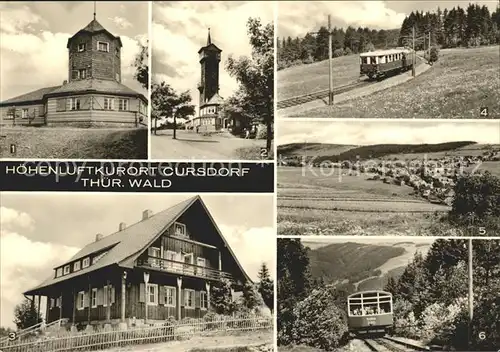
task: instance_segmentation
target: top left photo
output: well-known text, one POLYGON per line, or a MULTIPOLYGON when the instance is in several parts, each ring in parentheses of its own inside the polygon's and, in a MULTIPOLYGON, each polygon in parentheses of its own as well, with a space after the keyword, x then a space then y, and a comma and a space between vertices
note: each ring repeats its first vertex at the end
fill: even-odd
POLYGON ((40 2, 0 3, 0 71, 1 79, 0 102, 0 152, 2 158, 59 159, 148 159, 148 123, 149 41, 148 37, 149 17, 148 2, 40 2))

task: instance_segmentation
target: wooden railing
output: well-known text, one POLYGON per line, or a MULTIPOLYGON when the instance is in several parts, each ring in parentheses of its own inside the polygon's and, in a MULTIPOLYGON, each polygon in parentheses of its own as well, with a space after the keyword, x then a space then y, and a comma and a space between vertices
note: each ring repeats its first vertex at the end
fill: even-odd
POLYGON ((223 279, 232 280, 232 276, 228 273, 210 268, 195 265, 156 257, 149 256, 146 258, 139 259, 137 265, 143 267, 147 267, 173 273, 215 280, 219 280, 223 279))
MULTIPOLYGON (((83 351, 107 349, 114 347, 121 347, 189 339, 196 336, 209 336, 214 333, 226 335, 239 334, 252 331, 268 331, 272 335, 273 325, 273 318, 256 316, 250 317, 232 317, 220 316, 213 319, 202 319, 189 321, 173 322, 166 321, 159 326, 150 326, 121 330, 88 332, 84 331, 75 333, 67 332, 65 336, 49 337, 40 336, 24 341, 10 341, 0 345, 0 351, 5 352, 42 352, 83 351)), ((162 350, 169 349, 165 345, 162 350)))

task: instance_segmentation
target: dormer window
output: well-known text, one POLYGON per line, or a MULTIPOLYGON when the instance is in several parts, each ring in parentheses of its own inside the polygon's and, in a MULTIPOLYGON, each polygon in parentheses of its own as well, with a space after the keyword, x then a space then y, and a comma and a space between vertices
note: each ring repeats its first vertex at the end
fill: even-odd
POLYGON ((58 268, 56 271, 56 277, 59 277, 63 275, 63 273, 62 268, 58 268))
POLYGON ((80 270, 80 261, 78 261, 74 263, 73 267, 74 267, 73 271, 77 271, 80 270))
POLYGON ((65 267, 64 265, 64 275, 66 275, 70 273, 70 265, 66 265, 65 267))
POLYGON ((187 236, 186 229, 186 225, 181 223, 177 223, 177 221, 174 225, 174 234, 177 236, 185 237, 187 236))
POLYGON ((109 52, 109 43, 105 42, 98 41, 97 43, 98 49, 98 51, 107 52, 109 52))
POLYGON ((90 258, 88 257, 86 258, 84 258, 82 262, 82 268, 86 268, 90 266, 90 258))
POLYGON ((85 51, 86 45, 85 43, 81 43, 79 44, 78 45, 78 52, 81 52, 85 51))

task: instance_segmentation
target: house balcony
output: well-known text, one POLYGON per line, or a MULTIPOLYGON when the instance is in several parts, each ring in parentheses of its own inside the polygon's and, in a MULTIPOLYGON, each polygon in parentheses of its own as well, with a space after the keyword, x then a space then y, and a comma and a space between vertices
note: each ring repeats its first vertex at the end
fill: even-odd
POLYGON ((179 275, 195 277, 210 280, 214 280, 218 281, 225 279, 233 281, 232 275, 226 272, 206 267, 161 258, 150 256, 148 256, 138 260, 137 265, 140 267, 153 269, 179 275))

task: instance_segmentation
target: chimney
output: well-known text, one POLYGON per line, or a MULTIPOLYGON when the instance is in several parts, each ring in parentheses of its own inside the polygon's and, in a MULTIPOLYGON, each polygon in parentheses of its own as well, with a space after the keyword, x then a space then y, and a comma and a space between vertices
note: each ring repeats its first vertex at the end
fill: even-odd
POLYGON ((101 240, 104 236, 101 234, 96 234, 96 236, 95 241, 97 242, 101 240))
POLYGON ((143 211, 142 216, 142 220, 145 220, 151 217, 153 213, 151 210, 147 209, 143 211))
POLYGON ((119 231, 123 231, 126 227, 126 223, 122 222, 119 224, 119 231))
POLYGON ((65 80, 63 81, 63 85, 65 85, 69 82, 66 80, 65 80))

